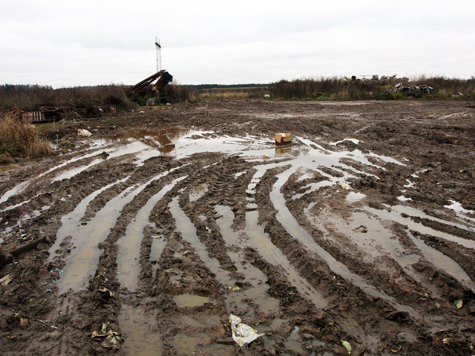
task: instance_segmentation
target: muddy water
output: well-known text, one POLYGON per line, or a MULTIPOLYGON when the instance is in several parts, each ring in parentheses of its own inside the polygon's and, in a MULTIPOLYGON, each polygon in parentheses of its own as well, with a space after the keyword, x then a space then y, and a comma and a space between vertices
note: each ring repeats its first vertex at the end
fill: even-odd
POLYGON ((181 308, 187 307, 191 307, 190 308, 204 305, 206 303, 210 302, 210 301, 209 297, 190 294, 182 294, 174 297, 173 299, 177 306, 181 308))
POLYGON ((207 267, 216 275, 216 279, 221 283, 228 286, 233 284, 228 272, 221 268, 218 260, 209 256, 206 246, 201 242, 196 233, 196 228, 185 213, 183 211, 179 205, 178 200, 178 196, 172 200, 169 206, 170 211, 176 222, 177 230, 181 235, 183 239, 190 243, 193 247, 196 253, 207 267))
POLYGON ((404 217, 397 211, 393 210, 389 211, 385 210, 380 210, 365 206, 363 209, 381 218, 391 220, 399 223, 403 225, 407 225, 411 230, 417 231, 423 234, 433 235, 459 244, 468 248, 475 249, 475 241, 455 236, 441 231, 435 230, 420 223, 415 222, 408 217, 404 217))
MULTIPOLYGON (((366 214, 362 212, 356 212, 348 219, 352 221, 348 227, 351 231, 355 231, 358 227, 363 226, 366 228, 366 232, 362 233, 355 233, 356 240, 376 241, 383 251, 384 252, 388 252, 390 256, 404 268, 407 270, 412 264, 417 263, 419 259, 417 255, 406 255, 402 253, 403 248, 397 241, 393 233, 387 229, 375 218, 371 218, 366 214)), ((367 251, 372 252, 371 243, 366 247, 367 251)), ((350 236, 352 235, 348 232, 350 236)))
POLYGON ((258 218, 258 213, 254 211, 246 213, 246 228, 243 232, 242 236, 232 230, 231 226, 234 216, 230 208, 223 206, 216 206, 216 211, 223 216, 217 222, 222 230, 222 234, 227 244, 242 247, 247 246, 255 248, 262 256, 265 260, 283 269, 289 282, 297 289, 302 296, 310 300, 319 308, 323 308, 328 304, 321 294, 316 290, 305 280, 301 277, 282 253, 271 241, 270 237, 264 231, 263 227, 259 226, 257 222, 258 218))
POLYGON ((216 206, 215 208, 218 214, 222 215, 217 221, 222 236, 228 246, 238 247, 237 251, 233 249, 229 249, 227 253, 232 260, 238 272, 243 274, 246 282, 251 283, 251 288, 242 290, 235 291, 231 288, 226 299, 228 310, 234 314, 237 314, 246 319, 252 319, 254 315, 247 304, 242 299, 251 299, 258 307, 259 311, 266 314, 278 312, 279 308, 279 301, 267 295, 268 286, 266 283, 267 278, 264 273, 250 264, 245 262, 243 254, 244 242, 239 232, 233 231, 231 227, 233 220, 233 214, 229 207, 223 206, 216 206), (247 309, 249 308, 248 314, 242 314, 240 311, 247 309))
POLYGON ((465 221, 468 221, 472 223, 475 223, 475 211, 469 210, 464 209, 460 203, 453 200, 450 200, 451 204, 449 205, 444 206, 444 207, 452 210, 456 213, 458 217, 465 221), (468 216, 471 215, 472 217, 468 216))
POLYGON ((270 195, 273 205, 278 210, 277 219, 292 236, 300 241, 305 246, 319 255, 319 257, 326 261, 330 269, 335 273, 346 279, 366 292, 375 297, 384 299, 400 310, 406 311, 413 316, 418 316, 417 312, 411 308, 403 305, 398 304, 394 298, 389 296, 378 290, 373 286, 364 281, 362 277, 353 273, 342 263, 338 261, 329 253, 320 246, 314 240, 298 223, 286 206, 284 197, 280 190, 291 174, 287 171, 279 175, 277 180, 270 195))
POLYGON ((58 232, 55 245, 60 242, 69 235, 73 236, 71 242, 75 248, 71 253, 71 255, 66 261, 66 265, 59 281, 58 280, 59 294, 63 293, 68 289, 76 290, 85 288, 89 276, 94 274, 101 252, 97 245, 106 239, 117 220, 123 207, 130 202, 149 184, 158 178, 154 177, 146 183, 138 187, 130 187, 116 197, 110 200, 97 215, 85 225, 79 225, 79 214, 69 217, 66 219, 62 219, 63 225, 58 232))
POLYGON ((147 314, 140 308, 135 308, 126 304, 122 304, 119 319, 120 326, 123 333, 122 337, 124 342, 122 347, 125 355, 130 356, 162 355, 163 342, 158 331, 153 325, 156 325, 155 315, 153 313, 147 314))
MULTIPOLYGON (((420 210, 408 206, 398 205, 389 207, 393 210, 401 214, 405 214, 411 216, 423 218, 431 220, 445 224, 458 227, 458 228, 470 231, 474 231, 473 227, 462 224, 441 219, 435 217, 427 214, 420 210)), ((468 222, 467 223, 468 225, 472 225, 468 222)))
POLYGON ((9 190, 5 193, 3 195, 0 199, 0 204, 7 201, 10 197, 15 195, 16 194, 17 194, 27 187, 29 183, 29 181, 25 181, 27 182, 23 182, 17 185, 13 188, 9 190))
POLYGON ((433 265, 449 274, 458 280, 467 287, 471 289, 475 292, 475 285, 472 283, 474 282, 462 268, 454 260, 435 249, 426 244, 423 240, 416 237, 409 231, 406 231, 408 235, 415 244, 421 251, 428 261, 432 263, 433 265))
POLYGON ((80 222, 81 218, 83 217, 87 207, 90 202, 96 198, 99 194, 113 186, 125 182, 128 178, 127 176, 126 178, 110 184, 92 193, 80 202, 73 211, 65 216, 61 219, 62 223, 62 227, 59 229, 55 243, 51 246, 50 251, 49 262, 52 262, 57 256, 55 252, 60 246, 64 238, 77 232, 80 222))
MULTIPOLYGON (((126 235, 118 241, 120 250, 117 262, 118 264, 118 278, 122 287, 125 287, 132 291, 136 289, 137 285, 137 280, 140 270, 139 264, 141 243, 143 235, 143 229, 148 225, 152 225, 149 221, 150 214, 156 203, 180 181, 188 176, 184 176, 177 179, 163 188, 156 194, 150 198, 144 206, 140 209, 132 223, 127 228, 126 235)), ((166 172, 156 177, 156 181, 170 173, 166 172)), ((154 250, 155 256, 158 252, 154 250)), ((151 260, 160 258, 155 257, 151 260)))

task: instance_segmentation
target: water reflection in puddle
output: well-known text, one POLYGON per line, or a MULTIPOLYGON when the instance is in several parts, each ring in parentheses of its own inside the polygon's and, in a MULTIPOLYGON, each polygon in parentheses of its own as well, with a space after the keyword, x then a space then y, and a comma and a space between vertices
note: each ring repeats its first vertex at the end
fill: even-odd
POLYGON ((217 220, 223 236, 228 245, 236 244, 242 247, 247 246, 255 248, 264 259, 270 263, 283 269, 289 281, 299 292, 302 296, 307 298, 313 302, 318 308, 324 308, 327 304, 322 295, 300 276, 280 250, 272 242, 269 236, 257 222, 259 214, 255 211, 246 213, 246 228, 243 232, 244 238, 240 238, 230 227, 232 223, 234 215, 229 207, 221 206, 215 206, 217 212, 223 216, 217 220))
POLYGON ((348 193, 346 197, 346 201, 350 204, 360 201, 366 197, 366 195, 362 193, 352 191, 348 193))
POLYGON ((349 219, 351 222, 348 228, 355 232, 352 239, 355 241, 367 251, 371 253, 372 251, 376 252, 382 248, 382 252, 387 251, 393 259, 397 261, 401 266, 407 270, 413 264, 419 262, 419 257, 413 254, 407 255, 402 253, 403 249, 392 232, 384 227, 377 219, 369 217, 365 212, 355 212, 349 219), (358 232, 358 227, 364 227, 366 230, 358 232), (373 242, 377 242, 380 246, 374 246, 373 242))
POLYGON ((200 355, 204 354, 219 355, 226 355, 233 351, 233 346, 216 344, 217 343, 213 343, 207 346, 200 346, 205 345, 211 340, 211 336, 205 333, 200 333, 189 335, 184 332, 175 335, 173 339, 172 345, 175 349, 177 355, 200 355))
POLYGON ((436 267, 444 271, 461 282, 462 284, 471 289, 475 293, 475 286, 471 278, 467 274, 460 266, 460 265, 453 260, 436 249, 433 248, 426 244, 423 240, 416 237, 409 231, 406 232, 410 238, 423 254, 429 262, 430 262, 436 267))
POLYGON ((173 297, 174 302, 176 303, 178 307, 182 308, 187 307, 195 307, 204 305, 206 303, 210 302, 210 300, 208 297, 191 294, 182 294, 173 297))
POLYGON ((350 271, 346 265, 338 261, 318 244, 315 241, 299 224, 288 209, 285 203, 285 199, 280 189, 288 179, 291 173, 288 169, 287 171, 278 175, 278 179, 273 188, 270 195, 273 205, 278 210, 276 218, 291 235, 298 240, 305 246, 310 249, 326 262, 331 270, 373 296, 387 301, 398 309, 406 311, 413 316, 418 316, 419 314, 411 308, 400 304, 392 297, 385 294, 366 282, 362 277, 350 271))
MULTIPOLYGON (((151 197, 143 207, 139 211, 135 217, 134 221, 127 227, 126 235, 118 241, 120 251, 117 262, 118 264, 118 278, 122 287, 125 287, 132 291, 137 287, 137 279, 139 272, 140 249, 143 235, 143 229, 148 225, 152 226, 149 220, 150 214, 156 203, 180 181, 188 176, 184 176, 174 180, 173 182, 163 187, 158 193, 151 197)), ((169 174, 169 172, 165 172, 156 177, 157 180, 169 174)), ((154 241, 154 250, 161 241, 154 241)), ((155 259, 159 259, 159 257, 154 256, 155 259)), ((164 241, 162 241, 161 245, 164 245, 164 241)))
POLYGON ((6 201, 12 196, 19 193, 23 190, 28 186, 30 182, 29 181, 25 181, 25 182, 20 183, 5 193, 4 193, 0 199, 0 204, 6 201))
MULTIPOLYGON (((105 240, 116 223, 122 209, 125 205, 129 203, 152 182, 159 177, 154 177, 144 184, 137 187, 133 186, 128 188, 120 194, 111 200, 86 225, 79 225, 79 217, 77 213, 62 219, 63 226, 60 229, 57 234, 55 245, 58 244, 57 249, 63 239, 70 235, 72 236, 72 244, 77 248, 72 251, 71 255, 68 259, 61 278, 58 282, 59 294, 63 293, 70 288, 74 290, 84 288, 89 275, 93 275, 98 263, 101 252, 97 245, 105 240)), ((56 250, 52 249, 50 251, 54 252, 56 250)))
POLYGON ((246 314, 241 314, 240 311, 245 310, 249 307, 243 300, 248 299, 252 300, 258 307, 260 312, 267 314, 274 313, 279 311, 279 301, 267 295, 268 285, 266 284, 267 278, 264 273, 257 268, 248 263, 244 262, 243 253, 243 242, 239 233, 232 230, 231 226, 233 222, 233 214, 229 207, 223 206, 216 206, 215 208, 218 214, 222 215, 217 221, 222 236, 228 246, 240 246, 237 251, 230 249, 227 253, 234 263, 238 273, 242 273, 246 282, 251 283, 251 288, 229 293, 226 297, 226 301, 228 310, 247 319, 253 318, 254 314, 250 311, 246 314))
POLYGON ((407 226, 412 230, 418 231, 423 234, 426 234, 442 238, 459 244, 468 248, 475 249, 475 241, 455 236, 441 231, 435 230, 420 223, 414 221, 408 217, 403 217, 398 211, 394 210, 389 211, 385 210, 380 210, 366 206, 363 209, 381 218, 391 220, 407 226))
POLYGON ((122 348, 125 356, 137 356, 160 355, 162 354, 163 343, 157 328, 154 314, 147 314, 140 308, 135 308, 126 304, 122 304, 119 316, 119 321, 120 327, 123 333, 122 337, 124 341, 122 348))
POLYGON ((228 272, 222 269, 218 260, 209 256, 206 246, 201 242, 196 233, 196 228, 185 213, 183 211, 179 205, 178 200, 178 196, 172 200, 169 206, 169 209, 176 222, 177 231, 181 234, 182 238, 191 244, 195 250, 195 252, 209 269, 216 275, 216 279, 224 285, 228 285, 232 284, 231 279, 228 272))

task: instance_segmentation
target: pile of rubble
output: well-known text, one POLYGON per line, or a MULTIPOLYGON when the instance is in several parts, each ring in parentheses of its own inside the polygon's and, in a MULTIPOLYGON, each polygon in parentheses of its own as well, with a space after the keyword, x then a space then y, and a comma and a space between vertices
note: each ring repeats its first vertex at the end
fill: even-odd
POLYGON ((426 85, 412 86, 404 85, 403 83, 399 83, 395 85, 395 87, 390 91, 393 92, 398 92, 403 93, 408 96, 412 96, 417 98, 422 97, 423 94, 437 94, 438 90, 426 85))

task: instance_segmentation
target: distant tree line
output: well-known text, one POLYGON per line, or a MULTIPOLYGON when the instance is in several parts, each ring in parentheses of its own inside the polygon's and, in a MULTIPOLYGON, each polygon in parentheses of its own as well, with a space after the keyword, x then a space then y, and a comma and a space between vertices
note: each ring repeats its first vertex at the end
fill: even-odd
POLYGON ((24 84, 2 84, 4 85, 0 85, 0 92, 6 92, 4 93, 13 92, 35 93, 44 90, 49 90, 53 89, 52 86, 46 85, 46 86, 35 84, 34 85, 30 84, 22 85, 24 84))
POLYGON ((188 85, 189 88, 194 89, 218 89, 239 88, 261 87, 267 86, 267 84, 249 83, 251 84, 232 84, 228 85, 222 84, 206 84, 192 85, 188 85))

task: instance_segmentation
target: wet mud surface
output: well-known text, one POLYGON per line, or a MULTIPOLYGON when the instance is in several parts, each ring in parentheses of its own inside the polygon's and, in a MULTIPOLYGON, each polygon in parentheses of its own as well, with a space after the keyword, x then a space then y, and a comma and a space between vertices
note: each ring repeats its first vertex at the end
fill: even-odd
POLYGON ((58 156, 36 161, 26 161, 0 169, 0 245, 2 256, 15 255, 0 271, 0 354, 13 355, 348 355, 351 345, 351 355, 470 355, 475 354, 475 109, 465 102, 400 101, 396 102, 279 102, 255 100, 207 100, 193 104, 150 107, 114 121, 94 118, 81 125, 94 134, 89 138, 79 138, 70 128, 62 130, 60 125, 46 136, 54 140, 58 156), (231 338, 230 313, 264 335, 242 349, 231 338), (274 133, 292 132, 292 143, 276 147, 274 133), (21 253, 12 252, 42 238, 33 248, 21 253))

